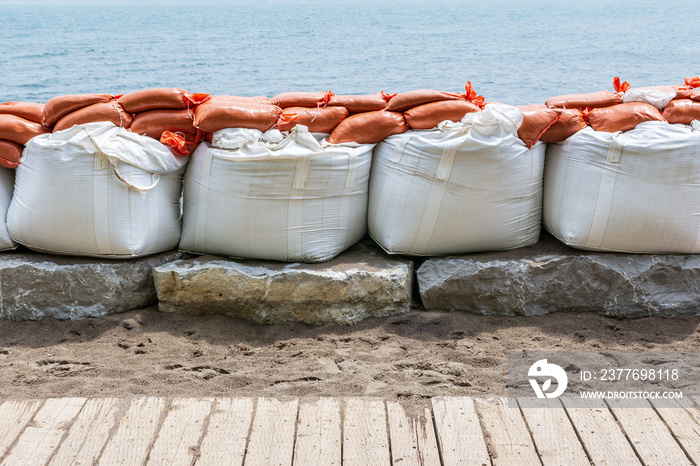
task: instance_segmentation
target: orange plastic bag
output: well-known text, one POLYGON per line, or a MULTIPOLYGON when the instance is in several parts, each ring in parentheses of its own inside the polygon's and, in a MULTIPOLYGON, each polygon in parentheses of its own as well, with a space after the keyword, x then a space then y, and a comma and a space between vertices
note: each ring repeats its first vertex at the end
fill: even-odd
POLYGON ((78 95, 67 95, 55 97, 49 100, 45 105, 42 114, 42 123, 47 126, 52 126, 61 118, 70 113, 93 104, 110 102, 115 97, 107 94, 80 94, 78 95))
POLYGON ((124 95, 118 99, 119 104, 130 113, 137 113, 155 109, 185 109, 197 106, 210 98, 210 94, 198 93, 191 93, 185 90, 174 88, 155 88, 138 91, 124 95))
POLYGON ((388 101, 397 94, 391 95, 384 91, 380 93, 369 95, 334 95, 329 101, 328 106, 339 106, 347 108, 350 114, 362 113, 381 110, 385 108, 388 101))
POLYGON ((23 145, 4 140, 0 140, 0 167, 10 168, 11 169, 15 168, 19 165, 23 149, 23 145))
POLYGON ((49 132, 42 124, 30 121, 18 116, 5 114, 0 114, 0 140, 5 140, 24 145, 32 138, 38 135, 49 132))
POLYGON ((700 120, 700 103, 689 99, 680 99, 678 100, 672 100, 664 109, 663 116, 670 124, 681 124, 690 125, 693 120, 700 120))
POLYGON ((391 111, 400 111, 402 112, 414 107, 434 102, 450 100, 465 100, 473 103, 480 107, 484 106, 485 99, 474 91, 471 82, 467 82, 465 88, 465 94, 447 92, 432 90, 416 90, 398 94, 393 97, 387 104, 386 110, 391 111))
POLYGON ((544 105, 527 105, 517 107, 523 114, 523 121, 518 131, 518 136, 526 145, 530 149, 541 139, 544 134, 558 119, 561 113, 561 109, 552 109, 548 108, 544 105))
POLYGON ((136 134, 145 135, 159 140, 164 131, 188 133, 196 133, 197 129, 194 126, 193 120, 194 116, 192 111, 185 109, 176 110, 172 109, 155 109, 142 112, 137 114, 133 120, 129 129, 136 134))
POLYGON ((430 129, 435 127, 443 121, 447 120, 455 122, 460 121, 466 114, 480 111, 479 106, 464 100, 448 100, 444 101, 434 102, 414 107, 404 112, 405 119, 410 128, 415 129, 430 129))
POLYGON ((550 108, 580 109, 593 108, 603 108, 622 103, 622 96, 617 93, 609 91, 599 91, 594 93, 565 95, 553 97, 547 100, 545 105, 550 108))
POLYGON ((133 121, 131 114, 127 112, 115 101, 105 103, 99 103, 88 106, 67 114, 57 122, 54 127, 53 132, 61 131, 72 127, 77 124, 84 124, 96 122, 111 122, 118 126, 128 129, 133 121))
POLYGON ((661 113, 653 106, 649 104, 638 102, 630 102, 604 108, 595 108, 588 112, 588 120, 591 127, 597 131, 609 132, 628 131, 633 129, 640 123, 650 121, 665 121, 661 113))
POLYGON ((293 127, 300 124, 308 127, 309 132, 318 133, 331 133, 336 126, 349 116, 348 110, 344 107, 335 106, 333 107, 329 106, 324 108, 289 107, 284 109, 277 122, 276 127, 281 131, 291 131, 293 127))
POLYGON ((379 142, 391 135, 403 133, 409 129, 402 113, 382 110, 378 111, 362 113, 351 116, 346 119, 336 127, 330 135, 327 141, 333 144, 338 144, 346 142, 354 142, 362 144, 374 144, 379 142))
POLYGON ((279 94, 272 98, 272 104, 284 109, 290 107, 325 107, 330 101, 335 94, 331 90, 324 92, 288 92, 279 94))
POLYGON ((414 90, 398 94, 387 103, 386 110, 394 112, 402 112, 414 107, 434 102, 450 100, 464 100, 464 96, 458 93, 446 92, 434 90, 414 90))
POLYGON ((42 121, 42 115, 44 104, 38 103, 14 102, 8 102, 0 104, 0 114, 8 114, 15 115, 34 122, 41 123, 42 121))
POLYGON ((574 134, 588 127, 588 124, 581 110, 575 109, 561 109, 559 117, 556 120, 543 134, 540 139, 541 141, 549 143, 554 143, 563 141, 574 134))
POLYGON ((208 101, 208 102, 213 103, 233 102, 242 103, 250 103, 272 105, 272 101, 269 97, 261 96, 246 97, 242 96, 224 95, 212 95, 208 101))
POLYGON ((248 128, 257 129, 261 131, 266 131, 276 124, 278 118, 282 111, 278 106, 261 104, 233 102, 208 102, 196 107, 195 114, 194 126, 205 132, 210 133, 227 128, 248 128))
POLYGON ((178 132, 164 131, 159 139, 160 142, 170 147, 176 155, 187 156, 194 150, 201 140, 200 136, 192 134, 178 132))

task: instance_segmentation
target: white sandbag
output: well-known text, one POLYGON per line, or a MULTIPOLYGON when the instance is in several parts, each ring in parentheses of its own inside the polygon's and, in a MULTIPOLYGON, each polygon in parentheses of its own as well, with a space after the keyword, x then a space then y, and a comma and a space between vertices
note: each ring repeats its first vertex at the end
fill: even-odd
POLYGON ((622 97, 623 99, 623 103, 634 102, 640 102, 647 103, 654 106, 659 110, 662 111, 667 104, 676 97, 676 91, 663 91, 658 89, 642 88, 632 88, 625 92, 622 97))
MULTIPOLYGON (((218 149, 209 144, 201 144, 195 152, 185 175, 183 229, 180 250, 266 260, 317 262, 329 260, 361 239, 366 233, 366 219, 368 180, 373 145, 346 144, 338 145, 320 144, 303 125, 297 125, 282 142, 248 141, 236 150, 218 149)), ((226 139, 230 141, 241 141, 230 133, 226 139)))
POLYGON ((467 114, 460 123, 442 122, 437 129, 413 131, 391 136, 375 147, 370 183, 368 225, 371 236, 388 252, 417 255, 440 255, 511 249, 537 243, 541 226, 542 177, 545 145, 538 142, 530 151, 517 136, 517 130, 522 122, 522 114, 518 108, 490 103, 482 112, 467 114))
POLYGON ((586 250, 646 253, 700 253, 700 132, 685 125, 672 125, 662 122, 644 122, 633 130, 622 133, 597 132, 590 128, 580 131, 562 143, 550 144, 547 149, 544 188, 544 224, 549 231, 567 245, 586 250))
POLYGON ((17 242, 35 250, 52 253, 113 258, 137 257, 176 248, 180 237, 180 201, 184 168, 188 158, 176 156, 165 146, 154 139, 131 133, 110 123, 101 122, 75 126, 66 130, 33 138, 25 148, 20 165, 16 170, 15 192, 8 213, 7 224, 10 235, 17 242))
POLYGON ((6 222, 7 213, 12 197, 14 186, 14 171, 16 170, 0 167, 0 251, 15 249, 17 245, 11 238, 7 229, 6 222))

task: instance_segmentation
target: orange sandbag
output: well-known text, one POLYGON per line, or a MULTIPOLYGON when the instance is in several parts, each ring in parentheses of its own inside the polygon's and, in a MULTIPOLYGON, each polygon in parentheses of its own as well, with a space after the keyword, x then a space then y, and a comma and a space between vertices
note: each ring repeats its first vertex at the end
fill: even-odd
POLYGON ((690 93, 689 97, 693 100, 696 101, 700 101, 700 88, 696 89, 695 89, 690 93))
POLYGON ((548 108, 544 105, 527 105, 517 107, 523 113, 523 121, 518 131, 518 136, 526 145, 530 149, 541 139, 544 134, 557 120, 561 113, 561 109, 552 109, 548 108))
POLYGON ((585 94, 579 94, 565 95, 549 98, 544 105, 551 108, 581 109, 592 108, 603 108, 622 103, 622 98, 620 94, 609 91, 601 91, 585 94))
POLYGON ((120 106, 116 101, 105 103, 97 103, 70 113, 66 115, 57 122, 54 127, 53 132, 61 131, 72 127, 77 124, 84 124, 96 122, 111 122, 118 126, 128 129, 132 123, 133 117, 120 106))
POLYGON ((670 124, 681 124, 690 125, 693 120, 700 120, 700 103, 689 99, 680 99, 678 100, 672 100, 664 109, 663 116, 670 124))
POLYGON ((38 103, 14 102, 8 102, 0 104, 0 114, 9 114, 19 116, 30 121, 41 123, 42 121, 42 115, 44 104, 38 103))
POLYGON ((55 97, 49 100, 45 105, 42 114, 42 123, 47 126, 53 126, 59 119, 72 112, 94 104, 110 102, 113 98, 113 95, 103 94, 81 94, 77 95, 67 95, 55 97))
POLYGON ((649 104, 638 102, 630 102, 604 108, 595 108, 588 112, 588 120, 591 127, 596 131, 611 132, 626 131, 634 129, 639 123, 650 121, 664 121, 664 118, 656 107, 649 104))
POLYGON ((272 98, 272 104, 284 109, 290 107, 324 107, 329 104, 330 99, 335 95, 331 90, 324 92, 288 92, 279 94, 272 98))
POLYGON ((695 76, 697 77, 686 77, 685 80, 685 85, 693 88, 697 88, 700 87, 700 76, 695 76))
POLYGON ((164 131, 190 133, 196 133, 197 131, 193 123, 193 112, 189 109, 182 109, 178 110, 170 109, 155 109, 142 112, 137 114, 133 120, 129 129, 136 134, 145 135, 159 140, 164 131))
POLYGON ((0 167, 11 168, 16 168, 19 164, 21 157, 23 149, 23 145, 19 144, 9 141, 4 140, 0 140, 0 167))
POLYGON ((387 103, 386 110, 394 112, 402 112, 414 107, 434 102, 449 100, 466 100, 463 94, 439 91, 435 90, 414 90, 409 92, 400 93, 395 96, 387 103))
POLYGON ((293 127, 300 124, 308 127, 309 132, 316 133, 331 133, 335 127, 349 116, 348 110, 345 107, 333 106, 323 108, 289 107, 284 109, 277 122, 276 127, 281 131, 291 131, 293 127))
POLYGON ((582 111, 577 109, 562 109, 559 116, 553 124, 545 131, 540 139, 541 141, 549 143, 554 143, 563 141, 574 134, 588 127, 588 124, 585 119, 582 111))
POLYGON ((397 94, 391 95, 384 91, 380 93, 369 95, 336 95, 332 96, 327 106, 339 106, 347 108, 350 114, 362 113, 381 110, 385 108, 388 101, 397 94))
POLYGON ((137 113, 155 109, 185 109, 197 106, 210 98, 209 94, 196 93, 194 94, 182 89, 172 88, 155 88, 138 91, 124 95, 118 99, 119 104, 130 113, 137 113))
POLYGON ((248 128, 257 129, 261 131, 266 131, 276 124, 278 118, 282 111, 279 106, 251 103, 229 102, 207 102, 197 107, 195 111, 195 115, 194 126, 205 132, 210 133, 227 128, 248 128))
POLYGON ((24 145, 32 138, 38 135, 49 132, 42 124, 30 121, 18 116, 5 114, 0 114, 0 140, 5 140, 24 145))
POLYGON ((272 101, 269 97, 261 96, 246 97, 242 96, 224 95, 212 95, 208 102, 217 103, 227 102, 250 103, 272 105, 272 101))
POLYGON ((198 135, 187 133, 164 131, 159 139, 160 142, 170 147, 176 155, 187 156, 194 150, 201 140, 198 135))
POLYGON ((466 114, 480 111, 479 106, 465 100, 448 100, 444 101, 434 102, 414 107, 404 112, 404 116, 407 124, 413 129, 430 129, 435 127, 443 121, 448 120, 455 122, 460 121, 466 114))
POLYGON ((389 136, 406 132, 409 128, 402 113, 380 110, 380 111, 361 113, 349 117, 339 124, 329 136, 328 141, 332 144, 338 144, 346 142, 354 142, 362 144, 372 144, 377 143, 389 136))

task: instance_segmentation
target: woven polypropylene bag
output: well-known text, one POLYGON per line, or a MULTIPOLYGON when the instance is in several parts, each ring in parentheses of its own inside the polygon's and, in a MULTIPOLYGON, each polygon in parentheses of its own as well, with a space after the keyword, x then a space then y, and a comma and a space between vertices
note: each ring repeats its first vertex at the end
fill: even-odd
POLYGON ((131 133, 110 123, 95 123, 87 125, 77 125, 62 132, 38 136, 28 143, 16 173, 15 189, 7 217, 8 232, 15 241, 35 250, 53 253, 111 258, 123 258, 147 255, 176 248, 180 237, 180 201, 185 158, 178 157, 156 140, 131 133))
POLYGON ((548 144, 544 182, 544 224, 551 233, 569 246, 590 250, 647 253, 700 253, 700 132, 688 126, 653 121, 639 124, 634 130, 619 134, 595 131, 591 127, 578 132, 562 143, 548 144))

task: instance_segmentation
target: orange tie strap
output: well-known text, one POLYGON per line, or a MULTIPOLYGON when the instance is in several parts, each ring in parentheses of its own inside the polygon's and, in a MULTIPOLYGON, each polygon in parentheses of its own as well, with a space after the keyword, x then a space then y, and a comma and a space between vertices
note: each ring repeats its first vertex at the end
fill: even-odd
POLYGON ((695 76, 697 77, 686 77, 685 79, 685 83, 686 85, 691 87, 696 88, 700 87, 700 76, 695 76))
POLYGON ((335 94, 335 93, 330 90, 329 90, 325 92, 324 91, 322 99, 317 103, 317 107, 320 108, 324 108, 327 106, 331 99, 335 94))
POLYGON ((620 83, 620 78, 618 77, 614 77, 613 84, 614 84, 614 88, 616 92, 625 92, 631 88, 631 86, 626 80, 622 83, 620 83))
POLYGON ((381 91, 381 95, 384 99, 387 103, 388 102, 399 93, 395 93, 391 94, 385 91, 381 91))

